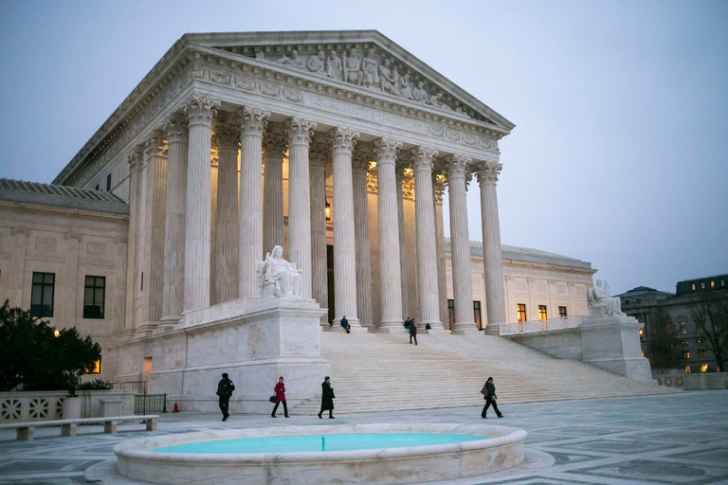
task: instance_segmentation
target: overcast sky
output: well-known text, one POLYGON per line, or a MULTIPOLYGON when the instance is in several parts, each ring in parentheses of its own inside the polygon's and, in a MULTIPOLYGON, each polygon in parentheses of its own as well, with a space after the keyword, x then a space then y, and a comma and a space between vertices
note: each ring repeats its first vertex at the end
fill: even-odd
MULTIPOLYGON (((188 32, 376 29, 517 125, 511 134, 500 142, 503 167, 498 187, 502 244, 536 248, 592 262, 598 277, 609 281, 613 295, 641 285, 674 292, 676 281, 728 272, 728 1, 584 1, 311 1, 40 1, 0 0, 0 177, 49 183, 62 169, 179 37, 188 32)), ((478 190, 475 182, 469 189, 470 239, 482 240, 478 190)))

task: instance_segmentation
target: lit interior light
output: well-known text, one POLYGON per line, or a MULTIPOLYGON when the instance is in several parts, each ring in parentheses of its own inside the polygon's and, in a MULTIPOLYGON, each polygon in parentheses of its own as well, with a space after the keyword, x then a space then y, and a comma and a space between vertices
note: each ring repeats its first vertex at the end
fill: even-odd
POLYGON ((54 331, 54 337, 57 338, 60 336, 60 331, 56 329, 54 331))

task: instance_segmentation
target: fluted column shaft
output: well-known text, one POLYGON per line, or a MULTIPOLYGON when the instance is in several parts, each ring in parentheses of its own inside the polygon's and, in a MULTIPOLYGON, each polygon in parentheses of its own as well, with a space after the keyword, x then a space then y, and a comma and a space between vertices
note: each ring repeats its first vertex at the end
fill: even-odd
POLYGON ((345 314, 349 323, 353 327, 360 327, 357 311, 357 292, 356 281, 355 234, 353 205, 352 154, 358 133, 348 128, 338 127, 331 130, 332 146, 334 209, 333 219, 334 239, 334 273, 335 285, 336 325, 345 314))
POLYGON ((155 322, 160 320, 162 316, 162 305, 164 246, 164 232, 165 218, 164 211, 166 187, 166 171, 167 157, 165 156, 163 140, 156 134, 145 143, 146 182, 145 189, 147 193, 145 202, 144 225, 144 270, 147 274, 143 290, 144 297, 142 322, 155 322))
POLYGON ((302 270, 301 281, 301 297, 312 299, 311 222, 309 164, 309 147, 311 135, 316 124, 303 118, 295 117, 287 121, 286 126, 288 136, 289 156, 288 212, 289 216, 289 260, 297 265, 302 270))
POLYGON ((420 318, 417 324, 422 327, 429 323, 433 329, 442 327, 439 315, 439 303, 435 216, 432 177, 432 167, 437 151, 426 147, 419 147, 413 151, 415 186, 416 233, 417 253, 417 266, 420 318))
POLYGON ((181 114, 174 114, 165 125, 168 138, 168 157, 166 181, 164 253, 163 316, 162 320, 167 323, 176 323, 180 318, 183 308, 184 295, 185 237, 185 219, 188 143, 188 135, 187 122, 181 114))
POLYGON ((220 103, 205 97, 193 96, 185 108, 189 124, 189 140, 188 155, 185 239, 185 289, 184 308, 185 312, 201 309, 210 305, 210 267, 211 245, 211 140, 212 120, 220 103))
POLYGON ((239 233, 238 226, 239 222, 238 211, 238 163, 239 127, 229 124, 220 124, 215 127, 219 147, 218 156, 218 173, 215 250, 215 293, 218 297, 219 303, 238 298, 238 247, 239 233))
POLYGON ((257 108, 246 108, 237 110, 241 120, 242 133, 241 138, 240 202, 239 215, 240 219, 239 270, 239 292, 241 298, 259 298, 256 269, 257 265, 256 261, 263 258, 263 209, 260 203, 263 195, 262 170, 262 137, 270 113, 257 108))
POLYGON ((397 189, 396 185, 395 160, 402 143, 389 139, 382 139, 375 144, 375 153, 377 160, 379 247, 381 299, 382 314, 379 329, 383 330, 394 327, 400 327, 403 320, 402 313, 402 286, 400 256, 400 234, 397 189))
POLYGON ((361 326, 370 328, 374 327, 372 311, 371 279, 371 261, 369 227, 368 194, 367 176, 370 158, 368 153, 361 154, 357 153, 354 157, 353 166, 353 190, 354 216, 356 232, 357 288, 357 305, 361 326))
POLYGON ((411 317, 414 312, 411 306, 411 292, 407 256, 407 245, 406 230, 404 208, 404 192, 403 188, 404 180, 404 173, 407 163, 403 161, 395 161, 395 177, 396 199, 397 210, 399 245, 400 278, 402 317, 411 317))
MULTIPOLYGON (((310 151, 310 202, 311 220, 312 296, 321 308, 328 308, 328 291, 326 221, 325 207, 326 201, 325 168, 329 153, 329 145, 314 134, 314 140, 311 144, 310 151)), ((321 325, 328 325, 328 313, 321 320, 321 325)))
POLYGON ((474 322, 471 263, 470 258, 470 247, 467 218, 466 187, 465 175, 470 159, 456 155, 449 158, 447 164, 450 210, 452 269, 455 317, 453 332, 460 333, 471 330, 477 330, 474 322))
POLYGON ((264 157, 265 169, 263 179, 263 250, 267 252, 272 250, 275 245, 279 245, 285 249, 284 222, 283 181, 283 159, 287 138, 284 128, 278 123, 270 123, 263 137, 264 157))
POLYGON ((449 314, 447 294, 447 287, 446 264, 444 237, 444 228, 443 207, 442 200, 443 186, 442 182, 433 176, 433 198, 435 217, 436 235, 437 268, 438 278, 438 293, 439 315, 445 329, 449 329, 449 314))
POLYGON ((503 272, 496 184, 503 165, 497 162, 487 161, 481 164, 477 173, 480 187, 483 241, 483 253, 487 314, 487 330, 491 333, 498 333, 498 326, 506 322, 505 294, 503 272))
POLYGON ((129 199, 130 211, 128 237, 127 258, 127 271, 125 321, 124 333, 132 335, 135 324, 136 292, 137 258, 138 260, 138 238, 137 238, 140 214, 139 213, 139 192, 140 170, 142 162, 142 153, 137 147, 128 157, 129 169, 129 199))

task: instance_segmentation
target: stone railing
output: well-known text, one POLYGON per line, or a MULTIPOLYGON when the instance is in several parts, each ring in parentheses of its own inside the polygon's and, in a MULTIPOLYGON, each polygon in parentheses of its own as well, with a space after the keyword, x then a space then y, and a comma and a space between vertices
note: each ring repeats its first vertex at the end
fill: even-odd
POLYGON ((588 317, 580 316, 573 316, 575 317, 554 318, 543 320, 537 320, 519 323, 503 324, 499 325, 499 331, 500 335, 510 335, 527 333, 544 332, 576 328, 580 326, 583 320, 588 317))
MULTIPOLYGON (((0 423, 7 423, 19 421, 48 420, 63 419, 63 401, 68 397, 66 391, 38 391, 36 392, 12 392, 0 393, 0 423)), ((102 415, 103 402, 109 400, 120 402, 118 408, 122 415, 132 414, 134 410, 134 393, 129 391, 77 391, 77 395, 81 402, 81 418, 98 417, 102 415)))

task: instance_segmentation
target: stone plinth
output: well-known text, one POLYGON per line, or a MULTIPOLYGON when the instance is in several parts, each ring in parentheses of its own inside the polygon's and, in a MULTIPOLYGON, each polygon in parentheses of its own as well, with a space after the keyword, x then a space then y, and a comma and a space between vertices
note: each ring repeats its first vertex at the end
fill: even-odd
POLYGON ((582 361, 620 375, 640 381, 651 382, 652 378, 649 361, 641 355, 641 349, 639 335, 639 329, 641 325, 635 318, 622 315, 586 319, 581 325, 582 361))
POLYGON ((160 363, 155 359, 154 370, 149 377, 149 393, 167 392, 170 402, 177 402, 186 411, 216 412, 218 408, 215 390, 222 373, 227 372, 237 387, 229 404, 231 413, 270 413, 271 406, 268 400, 280 375, 285 378, 287 399, 291 407, 305 399, 319 398, 322 379, 331 372, 329 363, 321 357, 320 340, 320 318, 326 312, 313 300, 290 297, 251 301, 236 300, 186 315, 184 328, 158 341, 154 354, 161 356, 160 363), (236 313, 235 308, 243 310, 236 313))

